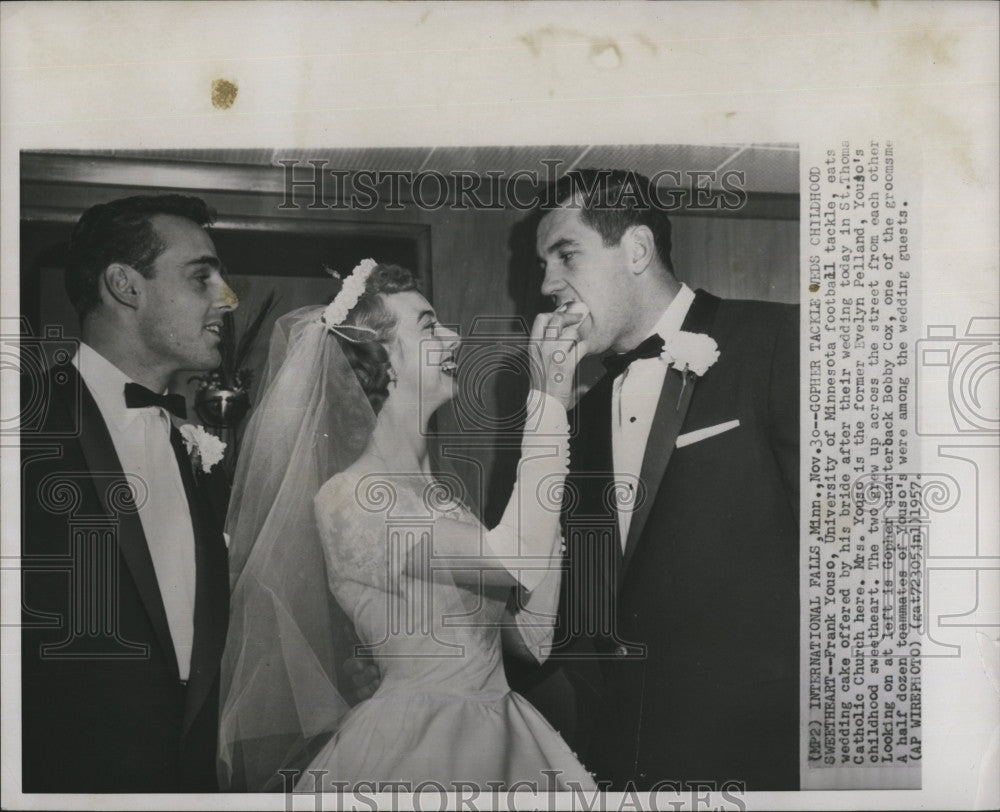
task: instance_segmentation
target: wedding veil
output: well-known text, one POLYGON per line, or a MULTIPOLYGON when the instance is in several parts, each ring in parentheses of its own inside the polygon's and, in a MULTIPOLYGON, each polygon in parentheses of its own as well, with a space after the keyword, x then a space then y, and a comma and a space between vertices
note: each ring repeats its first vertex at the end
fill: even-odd
POLYGON ((312 502, 322 483, 358 458, 375 424, 375 415, 338 341, 321 321, 322 305, 298 309, 278 320, 272 335, 262 393, 243 438, 226 529, 230 536, 231 607, 229 633, 222 664, 218 769, 221 788, 233 791, 264 791, 285 789, 280 769, 303 769, 334 730, 349 707, 339 690, 338 666, 352 655, 353 628, 330 593, 312 502))

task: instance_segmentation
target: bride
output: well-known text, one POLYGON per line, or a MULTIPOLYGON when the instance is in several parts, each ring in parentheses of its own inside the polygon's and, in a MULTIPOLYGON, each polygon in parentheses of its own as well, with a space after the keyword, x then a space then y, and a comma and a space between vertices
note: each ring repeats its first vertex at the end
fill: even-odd
POLYGON ((430 471, 426 438, 429 416, 454 395, 458 335, 440 326, 409 270, 366 260, 347 277, 331 305, 301 308, 278 320, 269 352, 266 385, 243 440, 229 519, 232 609, 222 672, 219 774, 223 789, 255 791, 296 788, 308 792, 400 781, 411 789, 429 781, 454 791, 461 784, 507 788, 519 781, 535 782, 540 789, 594 788, 593 780, 557 733, 525 699, 510 690, 504 675, 501 648, 542 661, 551 647, 560 576, 559 506, 568 462, 566 411, 573 379, 573 358, 584 356, 576 330, 582 314, 572 308, 538 316, 531 335, 533 379, 517 483, 500 525, 487 531, 464 506, 460 481, 430 471), (359 653, 375 658, 382 680, 372 697, 351 708, 340 693, 343 662, 359 653))

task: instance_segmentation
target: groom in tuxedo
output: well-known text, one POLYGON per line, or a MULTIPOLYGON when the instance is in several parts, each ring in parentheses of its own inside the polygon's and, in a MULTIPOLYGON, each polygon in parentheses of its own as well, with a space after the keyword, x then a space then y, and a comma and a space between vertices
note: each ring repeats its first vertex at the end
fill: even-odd
POLYGON ((80 320, 82 340, 76 353, 57 352, 44 376, 22 378, 22 780, 24 792, 199 792, 215 790, 219 668, 228 620, 228 567, 220 510, 225 500, 221 466, 206 473, 195 448, 190 451, 171 419, 185 416, 184 398, 165 393, 172 374, 182 370, 210 371, 219 365, 222 316, 238 305, 207 230, 213 212, 199 198, 167 195, 134 197, 96 206, 84 212, 71 237, 65 287, 80 320))
POLYGON ((605 354, 606 373, 571 412, 571 464, 563 515, 567 555, 556 647, 547 667, 576 693, 575 745, 588 768, 617 788, 672 788, 690 781, 739 782, 748 790, 798 790, 798 563, 798 314, 795 305, 723 300, 677 281, 671 261, 671 223, 643 177, 632 174, 588 170, 564 176, 537 229, 536 249, 545 274, 542 291, 559 305, 581 301, 590 311, 579 330, 593 353, 605 354))

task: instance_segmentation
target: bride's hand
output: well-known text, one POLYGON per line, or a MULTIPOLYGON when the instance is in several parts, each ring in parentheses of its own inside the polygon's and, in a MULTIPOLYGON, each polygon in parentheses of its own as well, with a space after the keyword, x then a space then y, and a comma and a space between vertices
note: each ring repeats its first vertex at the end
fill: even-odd
POLYGON ((556 398, 568 409, 572 404, 574 371, 578 363, 587 353, 587 342, 579 337, 578 328, 589 311, 584 303, 574 302, 563 306, 553 312, 539 314, 534 321, 531 337, 531 344, 535 360, 532 387, 556 398))

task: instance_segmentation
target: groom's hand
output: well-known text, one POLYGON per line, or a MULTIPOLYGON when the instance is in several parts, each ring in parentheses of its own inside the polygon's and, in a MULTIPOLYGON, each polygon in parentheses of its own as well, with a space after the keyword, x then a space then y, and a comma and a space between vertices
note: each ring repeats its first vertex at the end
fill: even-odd
POLYGON ((346 697, 351 704, 356 704, 372 696, 378 688, 381 682, 381 675, 379 670, 372 660, 365 658, 352 657, 344 662, 344 671, 351 683, 349 687, 350 695, 346 697))
POLYGON ((539 314, 534 321, 531 336, 531 342, 536 360, 532 384, 534 388, 554 397, 568 409, 572 403, 574 373, 577 363, 587 352, 586 341, 580 338, 578 330, 581 323, 589 311, 583 303, 572 302, 564 305, 553 312, 539 314))

